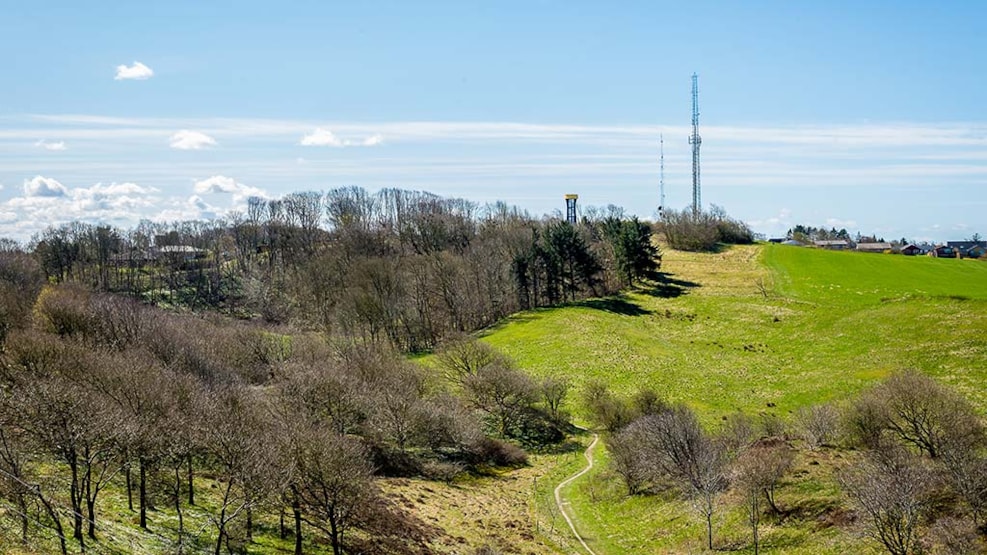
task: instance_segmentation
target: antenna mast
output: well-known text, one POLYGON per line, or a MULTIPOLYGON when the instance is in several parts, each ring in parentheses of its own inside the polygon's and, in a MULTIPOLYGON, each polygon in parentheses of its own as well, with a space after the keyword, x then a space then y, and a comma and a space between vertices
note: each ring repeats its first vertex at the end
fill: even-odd
POLYGON ((663 137, 663 134, 660 134, 660 163, 659 186, 660 199, 659 203, 658 212, 659 219, 664 219, 665 198, 664 175, 663 137))
POLYGON ((697 74, 693 72, 692 79, 692 122, 693 130, 688 142, 692 145, 692 180, 693 188, 692 190, 693 202, 692 208, 694 213, 698 213, 701 209, 700 174, 700 152, 701 138, 699 134, 698 82, 697 74))

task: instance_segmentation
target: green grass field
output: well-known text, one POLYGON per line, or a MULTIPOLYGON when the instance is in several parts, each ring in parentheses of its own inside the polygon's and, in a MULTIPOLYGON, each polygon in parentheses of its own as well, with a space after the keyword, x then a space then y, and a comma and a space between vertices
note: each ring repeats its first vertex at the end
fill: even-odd
MULTIPOLYGON (((665 282, 656 287, 638 290, 618 299, 594 300, 575 306, 522 313, 484 334, 483 339, 513 357, 519 365, 536 375, 566 376, 575 384, 569 407, 580 418, 579 387, 589 380, 602 380, 624 394, 649 385, 671 400, 689 403, 711 426, 728 413, 740 411, 753 415, 772 413, 787 419, 792 411, 806 405, 848 398, 896 369, 919 369, 959 389, 987 414, 987 398, 982 385, 987 377, 987 264, 977 261, 834 252, 775 245, 735 247, 714 255, 668 251, 664 257, 665 282)), ((567 491, 584 533, 602 553, 690 553, 702 550, 703 527, 688 504, 675 498, 628 497, 621 482, 603 465, 567 491)), ((840 492, 831 475, 848 455, 836 451, 802 455, 778 496, 791 513, 783 522, 768 522, 762 531, 766 553, 876 553, 875 547, 845 525, 840 492)), ((724 549, 746 553, 749 533, 740 511, 727 495, 717 526, 718 546, 724 549)))
MULTIPOLYGON (((513 357, 522 367, 536 375, 567 376, 578 386, 590 379, 600 379, 627 393, 643 386, 653 387, 671 400, 687 402, 709 419, 734 411, 756 412, 772 409, 782 415, 804 405, 845 397, 894 370, 915 367, 968 392, 981 408, 987 408, 987 399, 977 389, 987 376, 987 264, 976 261, 833 252, 775 245, 735 247, 717 255, 669 251, 663 259, 669 282, 659 287, 632 292, 619 299, 587 302, 580 306, 525 312, 486 332, 483 339, 513 357)), ((578 403, 571 407, 579 415, 578 403)))

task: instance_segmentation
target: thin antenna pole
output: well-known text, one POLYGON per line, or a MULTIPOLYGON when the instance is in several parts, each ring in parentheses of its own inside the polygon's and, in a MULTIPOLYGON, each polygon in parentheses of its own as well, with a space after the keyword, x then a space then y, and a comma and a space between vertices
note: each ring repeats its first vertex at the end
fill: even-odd
POLYGON ((692 146, 692 158, 693 204, 692 208, 694 213, 698 213, 701 209, 700 172, 700 152, 701 138, 699 134, 699 117, 698 94, 698 77, 696 73, 692 74, 692 120, 693 132, 688 141, 692 146))
POLYGON ((658 215, 661 220, 664 216, 665 202, 664 172, 663 138, 663 134, 660 134, 660 164, 659 185, 660 201, 659 199, 658 215))

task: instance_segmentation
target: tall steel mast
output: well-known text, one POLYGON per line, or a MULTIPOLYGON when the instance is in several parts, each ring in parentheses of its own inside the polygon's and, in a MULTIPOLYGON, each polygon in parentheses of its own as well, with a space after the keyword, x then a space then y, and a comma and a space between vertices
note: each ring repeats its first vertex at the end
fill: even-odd
POLYGON ((692 182, 693 186, 692 193, 692 208, 694 213, 700 212, 702 208, 701 201, 700 176, 700 152, 701 138, 699 134, 698 80, 698 76, 695 72, 692 76, 692 122, 693 130, 688 142, 692 145, 692 182))

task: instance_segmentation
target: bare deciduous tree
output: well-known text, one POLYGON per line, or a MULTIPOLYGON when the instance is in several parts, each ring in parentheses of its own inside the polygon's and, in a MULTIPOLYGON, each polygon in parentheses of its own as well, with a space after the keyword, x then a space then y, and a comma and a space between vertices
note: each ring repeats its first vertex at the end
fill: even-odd
POLYGON ((584 387, 582 394, 583 404, 594 424, 605 429, 610 432, 616 432, 631 422, 634 418, 633 410, 624 401, 613 394, 605 383, 596 380, 588 382, 584 387))
POLYGON ((643 448, 645 437, 642 428, 632 423, 611 437, 608 443, 608 450, 610 454, 610 464, 613 469, 624 481, 630 495, 634 495, 643 492, 655 477, 655 467, 649 463, 649 453, 643 448))
POLYGON ((775 489, 779 481, 792 465, 794 453, 781 439, 771 438, 757 442, 741 452, 732 465, 731 474, 733 482, 743 494, 749 523, 751 527, 755 555, 759 552, 759 527, 761 515, 761 500, 763 495, 769 506, 776 514, 780 512, 775 501, 775 489))
POLYGON ((483 367, 475 374, 468 377, 464 383, 464 390, 471 404, 491 417, 496 424, 497 433, 503 438, 510 437, 513 431, 521 422, 537 396, 536 384, 530 377, 519 371, 502 364, 492 364, 483 367))
POLYGON ((539 383, 539 393, 551 419, 556 422, 560 422, 565 419, 561 412, 561 407, 567 395, 570 388, 570 383, 567 378, 547 377, 539 383))
POLYGON ((213 393, 207 402, 203 416, 209 424, 205 427, 204 442, 207 454, 214 464, 218 480, 222 483, 217 513, 209 516, 217 529, 217 541, 214 553, 219 555, 223 545, 229 541, 228 526, 243 513, 248 518, 247 534, 249 538, 251 510, 266 501, 269 495, 276 491, 281 491, 286 480, 281 471, 287 467, 278 460, 281 452, 276 446, 271 425, 262 418, 260 410, 263 399, 239 386, 228 386, 213 393))
POLYGON ((801 408, 796 412, 795 419, 799 434, 806 445, 811 450, 815 450, 823 446, 832 444, 836 440, 840 422, 840 414, 832 404, 821 404, 801 408))
POLYGON ((297 442, 294 457, 297 470, 297 485, 295 491, 305 521, 328 535, 335 555, 341 555, 346 533, 359 524, 361 512, 371 511, 373 506, 377 503, 379 494, 372 480, 373 469, 362 446, 354 440, 323 430, 309 429, 297 442))
POLYGON ((469 336, 459 335, 449 339, 440 347, 436 359, 437 364, 445 377, 452 383, 461 384, 469 377, 475 375, 480 369, 496 363, 505 364, 505 358, 489 345, 469 336))
POLYGON ((925 375, 912 371, 892 375, 884 382, 864 393, 857 404, 856 415, 852 420, 858 430, 865 430, 864 435, 873 436, 876 432, 873 427, 883 430, 904 442, 913 445, 933 458, 941 457, 948 450, 968 451, 982 445, 984 438, 983 426, 969 402, 959 394, 925 375))
POLYGON ((706 525, 708 549, 713 549, 712 519, 715 512, 718 496, 727 486, 727 454, 721 443, 716 441, 703 431, 694 413, 687 407, 679 405, 660 414, 644 416, 635 423, 641 427, 642 448, 650 453, 649 463, 655 466, 658 472, 672 478, 692 501, 704 518, 706 525))
POLYGON ((868 533, 885 547, 893 555, 907 555, 918 552, 917 528, 930 506, 930 496, 935 485, 934 475, 921 459, 896 446, 891 446, 867 453, 864 459, 839 476, 840 483, 846 493, 855 503, 864 517, 868 533))
POLYGON ((379 374, 364 387, 365 403, 369 410, 369 416, 365 424, 368 437, 373 437, 395 444, 400 450, 422 441, 423 404, 422 400, 425 390, 424 376, 417 367, 402 361, 391 361, 388 370, 379 374))

